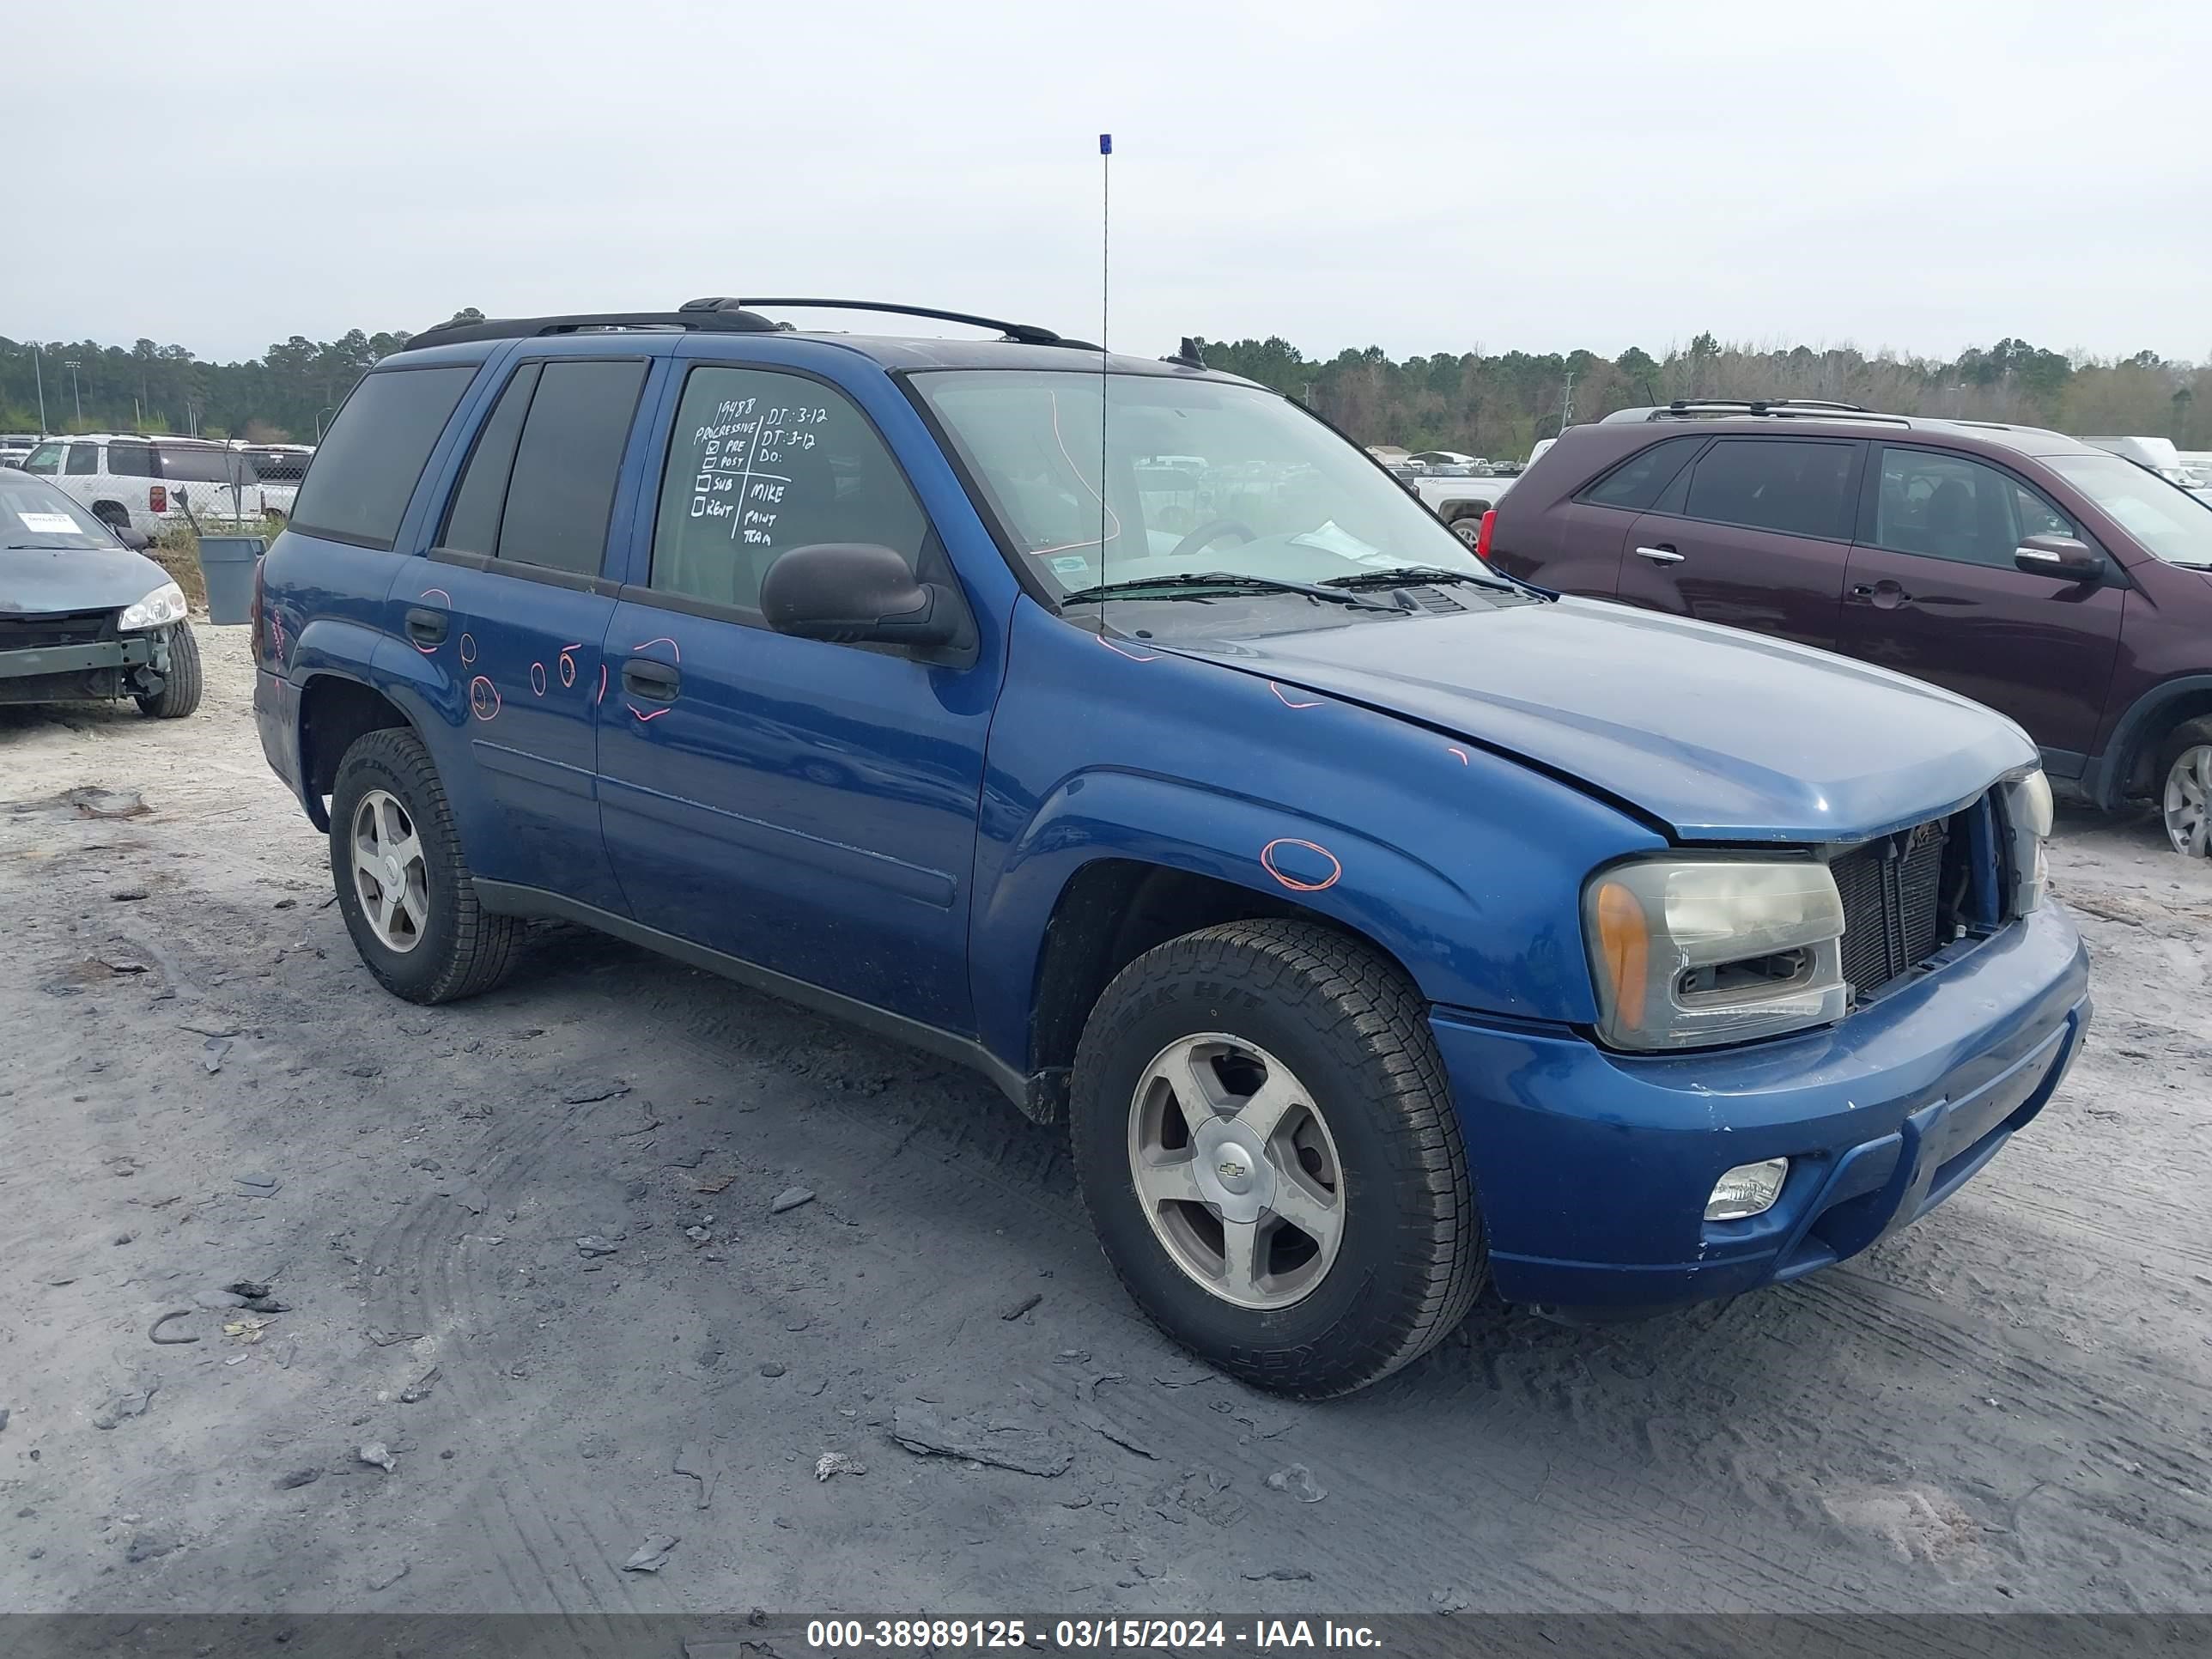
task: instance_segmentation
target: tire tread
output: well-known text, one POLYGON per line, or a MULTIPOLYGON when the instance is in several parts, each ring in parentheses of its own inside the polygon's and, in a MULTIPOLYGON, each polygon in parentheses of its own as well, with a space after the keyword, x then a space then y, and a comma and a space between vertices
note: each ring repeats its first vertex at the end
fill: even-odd
MULTIPOLYGON (((1387 1086, 1382 1117, 1406 1152, 1415 1182, 1435 1198, 1421 1250, 1422 1281, 1409 1306, 1362 1352, 1335 1355, 1310 1386, 1294 1382, 1285 1391, 1320 1399, 1362 1389, 1412 1362, 1452 1331, 1468 1315, 1486 1279, 1487 1252, 1448 1082, 1427 1019, 1427 1004, 1401 970, 1362 942, 1328 927, 1292 919, 1270 918, 1224 923, 1172 939, 1133 961, 1109 983, 1091 1015, 1140 993, 1147 983, 1166 976, 1235 976, 1262 989, 1291 988, 1319 999, 1334 1017, 1316 1028, 1328 1035, 1348 1035, 1387 1086)), ((1086 1035, 1077 1057, 1072 1097, 1079 1103, 1093 1098, 1104 1056, 1086 1035)), ((1142 1306, 1142 1294, 1115 1262, 1116 1274, 1142 1306)), ((1249 1380, 1283 1389, 1283 1381, 1252 1374, 1249 1380)))

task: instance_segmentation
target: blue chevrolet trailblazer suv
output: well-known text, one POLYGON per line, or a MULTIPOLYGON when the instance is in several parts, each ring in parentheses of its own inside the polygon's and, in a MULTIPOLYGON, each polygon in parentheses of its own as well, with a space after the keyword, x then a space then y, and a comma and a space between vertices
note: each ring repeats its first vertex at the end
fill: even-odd
POLYGON ((1948 692, 1792 644, 1533 588, 1492 570, 1358 449, 1292 402, 1200 362, 1115 356, 1026 325, 974 342, 797 331, 757 312, 834 301, 705 300, 674 312, 447 325, 376 366, 343 405, 266 558, 253 613, 258 726, 269 759, 328 837, 338 902, 364 963, 398 996, 437 1003, 499 983, 532 917, 578 922, 973 1065, 1035 1118, 1066 1121, 1083 1195, 1113 1267, 1147 1313, 1200 1356, 1257 1384, 1318 1397, 1370 1383, 1437 1342, 1482 1292, 1585 1319, 1736 1294, 1847 1258, 1956 1191, 2049 1101, 2090 1019, 2084 951, 2044 887, 2051 798, 2033 744, 2010 721, 1948 692))

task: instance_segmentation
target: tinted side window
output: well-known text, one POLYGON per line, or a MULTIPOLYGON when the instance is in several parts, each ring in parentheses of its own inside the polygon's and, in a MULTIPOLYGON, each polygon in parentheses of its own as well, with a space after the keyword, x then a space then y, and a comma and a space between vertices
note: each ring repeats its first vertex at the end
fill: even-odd
POLYGON ((619 469, 647 366, 643 361, 623 362, 555 362, 544 364, 516 450, 495 550, 498 558, 589 575, 599 574, 619 469))
POLYGON ((927 518, 893 457, 855 404, 828 386, 797 376, 757 369, 702 367, 691 371, 678 410, 662 484, 650 580, 654 589, 756 610, 763 576, 774 560, 791 548, 821 543, 866 543, 891 547, 916 568, 930 530, 927 518))
POLYGON ((1701 436, 1674 439, 1655 444, 1626 460, 1584 490, 1579 499, 1589 503, 1642 511, 1650 508, 1703 441, 1701 436))
POLYGON ((1856 447, 1850 442, 1723 437, 1699 459, 1691 477, 1685 510, 1689 517, 1798 535, 1849 539, 1851 514, 1846 495, 1856 447))
POLYGON ((94 444, 75 443, 69 447, 65 469, 66 475, 86 476, 96 474, 99 470, 99 447, 94 444))
POLYGON ((474 364, 370 373, 348 398, 319 448, 297 497, 292 524, 302 532, 390 549, 430 452, 477 370, 474 364))
POLYGON ((57 444, 46 444, 34 448, 22 463, 22 470, 33 474, 52 475, 57 471, 63 453, 63 446, 57 444))
POLYGON ((1887 446, 1882 449, 1872 543, 1886 549, 2008 569, 2014 568, 2014 551, 2029 535, 2078 535, 2073 526, 2009 473, 1958 455, 1887 446))
POLYGON ((117 442, 108 446, 107 469, 110 474, 117 477, 149 477, 156 476, 153 463, 153 452, 149 445, 117 442))
POLYGON ((538 380, 539 366, 532 363, 520 369, 509 382, 479 434, 437 544, 443 547, 490 556, 496 551, 501 523, 519 438, 538 380))

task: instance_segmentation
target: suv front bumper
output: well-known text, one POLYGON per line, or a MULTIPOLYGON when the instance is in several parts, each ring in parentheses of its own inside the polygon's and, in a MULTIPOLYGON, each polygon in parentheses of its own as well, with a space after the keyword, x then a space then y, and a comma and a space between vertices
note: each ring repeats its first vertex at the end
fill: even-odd
POLYGON ((2078 1050, 2091 1016, 2086 955, 2069 921, 2051 904, 1827 1030, 1741 1048, 1648 1057, 1614 1054, 1578 1036, 1511 1028, 1443 1007, 1431 1019, 1450 1077, 1487 1230, 1494 1283, 1504 1298, 1591 1316, 1617 1316, 1731 1295, 1800 1276, 1855 1254, 1948 1198, 2045 1105, 2078 1050), (1707 1223, 1702 1213, 1716 1181, 1729 1168, 1778 1157, 1792 1160, 1775 1206, 1751 1219, 1707 1223))

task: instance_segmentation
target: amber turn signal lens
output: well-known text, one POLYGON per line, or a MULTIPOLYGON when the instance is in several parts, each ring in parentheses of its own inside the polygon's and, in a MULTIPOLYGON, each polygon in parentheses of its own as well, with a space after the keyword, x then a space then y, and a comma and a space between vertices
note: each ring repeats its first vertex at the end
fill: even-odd
POLYGON ((1596 896, 1595 911, 1601 954, 1611 979, 1615 1006, 1623 1023, 1633 1026, 1644 1021, 1647 991, 1650 945, 1649 927, 1642 904, 1632 892, 1619 883, 1607 882, 1596 896))

